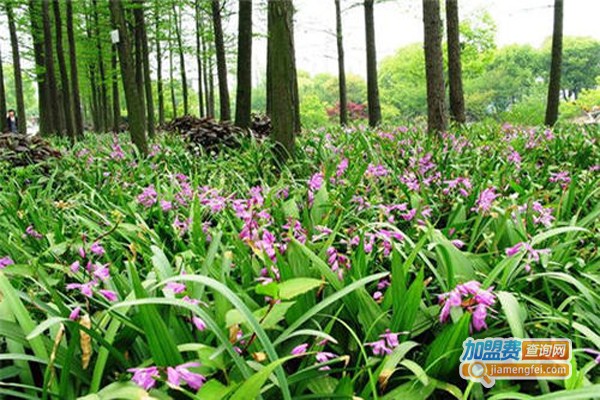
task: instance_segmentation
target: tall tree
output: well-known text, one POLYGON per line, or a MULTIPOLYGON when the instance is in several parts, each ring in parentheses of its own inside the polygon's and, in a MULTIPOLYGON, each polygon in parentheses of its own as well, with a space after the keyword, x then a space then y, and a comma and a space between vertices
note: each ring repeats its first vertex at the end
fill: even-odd
POLYGON ((113 108, 112 129, 113 133, 118 134, 120 127, 121 115, 119 89, 119 78, 117 62, 117 46, 113 45, 111 48, 111 57, 112 79, 112 104, 113 108))
POLYGON ((29 0, 28 4, 31 27, 31 32, 33 41, 34 59, 36 67, 35 71, 38 90, 39 129, 40 135, 46 135, 54 132, 51 113, 53 99, 50 98, 48 81, 46 74, 44 57, 43 36, 41 21, 41 4, 34 0, 29 0))
POLYGON ((101 31, 98 11, 97 0, 92 0, 93 14, 95 29, 97 56, 97 62, 100 82, 99 93, 99 104, 100 130, 107 133, 109 124, 109 111, 105 69, 104 60, 101 31))
POLYGON ((381 112, 379 95, 377 67, 376 46, 375 36, 374 13, 374 0, 365 0, 364 3, 365 19, 366 41, 367 65, 367 86, 368 102, 369 124, 372 127, 379 125, 381 121, 381 112))
POLYGON ((145 94, 147 129, 149 137, 152 138, 155 136, 155 128, 154 109, 151 77, 150 70, 148 41, 145 20, 145 11, 144 0, 137 0, 137 7, 135 11, 136 19, 136 25, 139 30, 139 35, 141 42, 141 52, 139 56, 141 60, 143 72, 143 79, 144 85, 143 90, 145 94))
POLYGON ((72 99, 73 119, 75 134, 79 137, 83 138, 83 121, 80 96, 79 83, 77 64, 77 55, 76 44, 73 25, 73 15, 72 0, 66 0, 66 23, 69 48, 70 72, 71 81, 72 99))
POLYGON ((552 50, 550 76, 548 89, 547 104, 545 119, 545 124, 552 127, 556 122, 558 118, 560 95, 560 85, 561 77, 562 55, 563 29, 563 0, 554 0, 554 21, 552 43, 552 50))
MULTIPOLYGON (((17 106, 17 115, 19 119, 18 126, 18 132, 24 135, 27 133, 26 126, 27 121, 26 116, 23 92, 23 87, 21 65, 20 61, 19 44, 17 34, 12 0, 5 1, 6 12, 8 20, 10 39, 12 50, 15 87, 15 91, 17 106)), ((5 119, 5 115, 1 117, 5 119)))
POLYGON ((182 90, 183 98, 184 114, 187 115, 189 114, 188 99, 188 93, 186 73, 185 62, 185 58, 183 45, 182 32, 181 10, 176 7, 175 3, 173 3, 173 11, 175 20, 174 23, 175 30, 178 50, 180 62, 180 67, 182 90))
POLYGON ((446 130, 447 124, 445 105, 445 91, 443 71, 442 32, 442 24, 440 14, 440 0, 423 0, 424 41, 425 67, 427 86, 428 132, 441 132, 446 130))
POLYGON ((238 127, 245 128, 250 127, 251 107, 252 77, 252 0, 239 0, 238 37, 237 83, 236 100, 236 111, 235 122, 238 127))
MULTIPOLYGON (((100 109, 101 109, 99 91, 97 87, 96 71, 97 65, 95 61, 88 60, 88 72, 91 89, 89 101, 90 107, 89 107, 93 123, 93 130, 96 132, 101 132, 100 109)), ((92 31, 92 25, 90 13, 86 13, 85 26, 87 39, 90 43, 94 42, 92 31)))
POLYGON ((69 78, 67 70, 63 47, 62 22, 59 0, 53 0, 52 3, 53 7, 54 21, 56 37, 56 48, 61 84, 61 89, 63 93, 62 100, 62 111, 64 116, 66 132, 72 143, 75 141, 75 131, 73 121, 73 112, 71 106, 71 94, 69 82, 69 78))
POLYGON ((224 40, 224 35, 222 27, 221 8, 219 0, 211 0, 211 8, 214 33, 215 47, 217 62, 217 69, 219 90, 220 110, 220 119, 223 121, 229 121, 231 118, 229 93, 227 79, 227 70, 225 49, 224 40))
POLYGON ((268 33, 267 56, 267 101, 268 113, 272 119, 274 139, 279 144, 280 156, 284 159, 294 154, 295 144, 295 136, 299 126, 296 109, 298 105, 297 76, 295 62, 294 38, 293 29, 293 5, 292 0, 269 0, 268 7, 268 33))
POLYGON ((450 104, 450 115, 453 120, 459 123, 464 123, 466 119, 465 112, 465 106, 462 79, 461 52, 460 41, 459 23, 458 0, 446 0, 447 37, 448 57, 449 92, 450 104))
POLYGON ((339 101, 340 121, 341 125, 347 125, 348 121, 347 100, 347 91, 346 82, 345 65, 343 39, 342 20, 341 5, 340 0, 335 0, 336 20, 336 35, 338 58, 338 73, 339 95, 339 101))
POLYGON ((46 111, 50 116, 52 123, 52 131, 55 133, 61 134, 63 130, 63 121, 61 117, 62 113, 60 112, 58 99, 60 98, 57 86, 54 65, 54 59, 52 41, 52 32, 49 14, 49 5, 48 1, 43 1, 41 5, 43 36, 44 69, 45 71, 44 78, 47 82, 48 88, 48 101, 46 111))
POLYGON ((123 10, 123 5, 121 0, 109 0, 111 16, 114 24, 118 30, 119 34, 118 50, 126 102, 130 134, 134 143, 142 155, 146 156, 148 153, 148 147, 145 132, 144 108, 141 99, 142 94, 138 92, 132 55, 132 47, 123 10))
POLYGON ((156 52, 157 74, 157 87, 158 109, 159 125, 163 125, 165 122, 164 99, 163 85, 162 78, 162 58, 160 28, 160 3, 157 1, 155 1, 154 15, 155 19, 155 32, 156 52))
MULTIPOLYGON (((169 17, 169 82, 170 94, 172 106, 172 119, 176 118, 177 114, 177 101, 176 103, 174 76, 173 46, 171 38, 172 38, 173 27, 174 21, 173 23, 174 18, 170 12, 169 17)), ((173 6, 173 13, 175 12, 175 8, 173 6)))
POLYGON ((1 52, 0 53, 0 133, 5 132, 7 128, 6 119, 7 112, 6 103, 6 93, 4 83, 4 75, 2 61, 3 63, 1 52))
POLYGON ((197 63, 198 85, 198 95, 199 117, 204 117, 205 115, 204 100, 203 79, 202 46, 201 48, 202 34, 203 33, 202 26, 202 13, 201 4, 200 0, 195 0, 195 8, 196 30, 196 59, 197 63))

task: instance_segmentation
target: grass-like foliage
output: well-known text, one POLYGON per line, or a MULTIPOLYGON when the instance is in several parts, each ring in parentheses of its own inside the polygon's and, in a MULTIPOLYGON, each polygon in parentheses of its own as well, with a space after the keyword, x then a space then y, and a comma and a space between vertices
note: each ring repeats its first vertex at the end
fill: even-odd
POLYGON ((298 142, 299 155, 286 166, 278 166, 270 144, 244 140, 239 148, 195 157, 178 138, 160 135, 147 160, 137 161, 126 137, 91 136, 68 151, 58 139, 66 155, 42 167, 0 168, 0 397, 28 399, 181 399, 340 399, 511 398, 584 399, 600 394, 597 363, 600 346, 600 258, 598 254, 600 219, 600 157, 598 128, 567 126, 553 130, 476 125, 435 138, 411 127, 385 130, 343 129, 307 132, 298 142), (573 376, 567 380, 498 381, 491 391, 459 378, 458 364, 464 338, 496 337, 569 338, 573 341, 573 376))

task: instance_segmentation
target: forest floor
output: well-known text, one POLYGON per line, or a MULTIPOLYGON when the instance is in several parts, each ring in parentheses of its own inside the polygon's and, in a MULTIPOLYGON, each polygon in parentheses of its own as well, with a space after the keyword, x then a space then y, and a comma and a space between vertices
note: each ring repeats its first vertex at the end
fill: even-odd
POLYGON ((262 392, 264 399, 329 398, 397 399, 402 398, 507 398, 515 392, 534 394, 555 393, 560 399, 594 397, 600 390, 598 370, 600 343, 600 258, 598 251, 600 220, 600 128, 568 125, 555 129, 476 125, 434 138, 412 127, 378 130, 330 128, 306 133, 297 140, 298 156, 285 167, 276 168, 269 143, 244 138, 239 147, 193 157, 179 136, 159 134, 147 159, 136 161, 127 135, 90 135, 69 150, 63 140, 52 140, 64 156, 41 165, 15 169, 0 163, 0 395, 34 398, 46 392, 51 398, 66 399, 100 392, 100 398, 142 398, 148 391, 154 398, 250 399, 262 392), (490 391, 460 378, 459 367, 463 341, 470 336, 477 339, 502 337, 567 338, 573 342, 571 378, 566 380, 498 381, 490 391))

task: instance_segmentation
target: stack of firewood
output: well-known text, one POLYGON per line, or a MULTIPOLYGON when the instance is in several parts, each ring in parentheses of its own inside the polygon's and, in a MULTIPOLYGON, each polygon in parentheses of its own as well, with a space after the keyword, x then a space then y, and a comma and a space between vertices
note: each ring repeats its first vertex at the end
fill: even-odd
POLYGON ((57 150, 52 148, 48 142, 37 136, 26 136, 18 134, 8 133, 4 133, 0 135, 0 161, 5 161, 9 163, 13 166, 23 166, 40 163, 51 158, 58 158, 62 154, 57 150))

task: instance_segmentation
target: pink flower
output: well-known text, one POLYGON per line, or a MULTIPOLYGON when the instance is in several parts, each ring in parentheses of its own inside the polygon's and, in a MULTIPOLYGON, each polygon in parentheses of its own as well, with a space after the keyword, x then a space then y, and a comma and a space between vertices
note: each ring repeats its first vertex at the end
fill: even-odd
POLYGON ((492 292, 493 288, 489 288, 485 290, 481 289, 481 284, 477 281, 470 281, 463 284, 459 284, 452 291, 439 295, 439 300, 442 305, 442 309, 440 315, 440 322, 443 323, 447 321, 450 315, 451 308, 456 307, 461 307, 466 311, 472 313, 472 327, 477 331, 487 328, 486 321, 488 309, 495 303, 496 297, 492 292))
POLYGON ((165 285, 165 290, 173 292, 175 294, 179 294, 185 291, 187 289, 186 288, 185 284, 180 283, 176 282, 170 282, 165 285))
POLYGON ((380 356, 393 353, 391 349, 387 347, 386 343, 387 342, 383 339, 373 342, 364 344, 367 346, 373 347, 372 348, 373 355, 380 356))
POLYGON ((100 289, 98 292, 109 301, 112 302, 117 301, 117 296, 115 292, 110 290, 108 290, 100 289))
POLYGON ((132 381, 146 391, 154 387, 156 383, 156 380, 160 378, 160 374, 157 367, 153 366, 154 367, 142 368, 133 368, 126 370, 133 373, 132 381))
POLYGON ((70 269, 73 273, 77 273, 79 271, 80 267, 80 263, 79 261, 75 261, 70 265, 70 269))
POLYGON ((182 379, 188 386, 195 390, 199 390, 203 385, 206 379, 203 375, 192 372, 187 368, 194 367, 199 367, 201 363, 193 362, 189 362, 175 367, 176 368, 170 367, 167 368, 167 382, 175 387, 179 387, 182 379))
POLYGON ((173 209, 173 203, 165 200, 161 200, 160 203, 160 204, 162 211, 167 212, 173 209))
POLYGON ((308 182, 308 186, 310 191, 315 192, 321 189, 322 186, 324 181, 324 175, 321 171, 312 175, 308 182))
POLYGON ((390 348, 394 348, 398 346, 400 344, 399 343, 398 339, 399 333, 393 333, 388 329, 386 329, 385 333, 380 335, 379 337, 385 340, 387 344, 390 348))
POLYGON ((192 321, 195 327, 200 331, 204 331, 206 328, 206 323, 200 318, 196 316, 194 316, 193 318, 192 316, 192 321))
POLYGON ((305 354, 308 348, 308 344, 307 343, 303 343, 293 348, 291 352, 292 355, 300 355, 305 354))
POLYGON ((495 193, 495 189, 493 186, 482 191, 476 203, 476 206, 472 208, 472 211, 485 212, 490 211, 493 202, 500 194, 495 193))
POLYGON ((98 242, 94 242, 90 248, 90 251, 94 254, 100 257, 104 255, 105 254, 105 250, 104 249, 98 242))
POLYGON ((138 203, 142 205, 147 208, 151 207, 153 205, 157 202, 157 199, 158 195, 155 189, 154 185, 149 185, 148 187, 144 188, 141 194, 137 196, 138 203))
POLYGON ((89 298, 93 297, 93 289, 92 289, 95 284, 93 281, 91 281, 84 284, 74 283, 67 284, 66 287, 67 290, 73 290, 77 289, 85 296, 89 298))
POLYGON ((2 258, 0 258, 0 269, 3 269, 10 265, 13 265, 14 263, 14 262, 10 257, 6 256, 2 258))
POLYGON ((83 247, 80 247, 78 251, 81 258, 85 258, 86 257, 86 253, 83 247))
POLYGON ((79 316, 81 309, 78 305, 70 314, 69 317, 70 320, 75 321, 79 318, 79 316))
POLYGON ((388 175, 389 173, 385 166, 380 164, 378 165, 369 164, 365 172, 365 177, 370 178, 376 177, 374 178, 384 177, 388 175))
POLYGON ((43 235, 42 235, 34 229, 33 225, 29 225, 26 229, 26 235, 27 235, 35 239, 39 239, 38 240, 43 238, 43 235))

